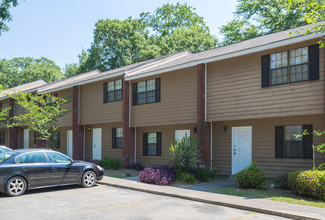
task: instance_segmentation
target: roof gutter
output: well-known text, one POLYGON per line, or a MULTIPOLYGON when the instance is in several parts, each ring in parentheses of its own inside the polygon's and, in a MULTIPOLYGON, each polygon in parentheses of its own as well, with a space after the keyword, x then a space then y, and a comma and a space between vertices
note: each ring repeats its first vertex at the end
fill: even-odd
POLYGON ((122 76, 125 72, 126 71, 122 71, 120 72, 119 72, 96 78, 88 80, 75 83, 71 84, 61 87, 51 89, 45 90, 47 89, 38 91, 36 92, 39 94, 54 92, 60 91, 66 89, 71 88, 75 86, 78 86, 94 82, 106 79, 114 78, 115 77, 122 76))
POLYGON ((213 62, 217 61, 236 57, 240 56, 254 53, 259 52, 266 50, 275 48, 285 46, 289 44, 293 44, 305 41, 319 38, 324 36, 324 33, 320 33, 316 34, 313 34, 305 35, 297 37, 293 37, 288 39, 264 45, 242 50, 235 52, 225 54, 209 58, 194 61, 179 65, 166 68, 133 76, 125 76, 125 81, 133 80, 150 76, 155 75, 166 72, 173 71, 190 67, 195 66, 198 64, 213 62))
MULTIPOLYGON (((35 92, 38 90, 36 89, 30 89, 32 90, 21 91, 22 90, 17 90, 18 93, 20 91, 25 93, 35 92)), ((3 100, 10 98, 9 96, 3 96, 5 97, 1 97, 0 100, 0 101, 3 100)), ((13 95, 17 92, 15 92, 10 95, 13 95)))

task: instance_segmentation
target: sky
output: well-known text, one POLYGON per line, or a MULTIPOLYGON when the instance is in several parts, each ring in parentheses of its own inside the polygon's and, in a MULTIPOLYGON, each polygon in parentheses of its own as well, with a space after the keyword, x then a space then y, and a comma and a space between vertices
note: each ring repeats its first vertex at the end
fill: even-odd
POLYGON ((7 24, 11 30, 4 32, 0 35, 0 59, 4 58, 9 59, 16 57, 24 57, 28 56, 36 58, 42 57, 46 57, 52 60, 63 69, 65 64, 78 62, 78 56, 83 49, 88 49, 93 39, 93 32, 95 23, 100 19, 118 19, 123 20, 130 16, 137 18, 141 12, 152 12, 157 8, 166 3, 187 3, 195 8, 198 15, 204 18, 212 34, 218 36, 218 27, 219 27, 232 19, 236 4, 236 0, 131 0, 24 0, 19 0, 19 6, 9 9, 14 19, 7 24))

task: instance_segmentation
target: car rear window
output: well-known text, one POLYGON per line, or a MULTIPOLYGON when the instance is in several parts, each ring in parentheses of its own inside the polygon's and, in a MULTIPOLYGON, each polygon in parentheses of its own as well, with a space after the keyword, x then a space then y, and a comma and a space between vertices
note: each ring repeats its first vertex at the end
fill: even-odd
POLYGON ((0 148, 0 153, 11 151, 10 149, 4 148, 0 148))
POLYGON ((9 152, 1 153, 0 156, 0 164, 12 157, 18 153, 10 151, 9 152))

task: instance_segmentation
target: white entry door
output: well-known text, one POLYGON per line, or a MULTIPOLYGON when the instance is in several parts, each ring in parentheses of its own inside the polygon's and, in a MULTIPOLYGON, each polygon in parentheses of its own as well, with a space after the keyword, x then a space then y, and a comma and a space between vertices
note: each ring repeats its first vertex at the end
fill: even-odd
POLYGON ((73 158, 73 134, 72 130, 67 130, 67 155, 71 158, 73 158))
POLYGON ((100 128, 94 128, 93 131, 93 160, 101 160, 101 151, 102 145, 101 147, 102 143, 102 129, 100 128))
POLYGON ((29 130, 28 129, 24 129, 24 147, 25 149, 29 148, 29 130))
POLYGON ((176 130, 175 133, 175 140, 178 141, 182 140, 185 136, 190 137, 190 130, 176 130))
POLYGON ((246 127, 233 127, 232 130, 232 174, 235 174, 243 169, 247 168, 250 164, 252 161, 252 129, 251 125, 246 127))

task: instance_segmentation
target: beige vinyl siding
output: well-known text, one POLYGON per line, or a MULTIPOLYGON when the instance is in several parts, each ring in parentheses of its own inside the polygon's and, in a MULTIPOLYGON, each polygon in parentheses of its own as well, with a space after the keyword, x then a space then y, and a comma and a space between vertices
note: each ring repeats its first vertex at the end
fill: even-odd
POLYGON ((169 154, 168 150, 170 145, 175 139, 175 131, 178 130, 190 130, 191 134, 190 132, 191 137, 195 137, 198 136, 194 132, 194 127, 196 127, 196 124, 188 124, 186 125, 178 125, 164 126, 148 127, 144 127, 136 128, 136 154, 137 162, 142 164, 143 166, 148 167, 154 165, 161 165, 168 164, 169 160, 169 154), (144 156, 143 153, 143 133, 150 133, 153 132, 162 132, 162 141, 161 145, 162 147, 162 151, 161 149, 162 155, 160 156, 144 156))
MULTIPOLYGON (((307 116, 281 117, 264 119, 244 120, 233 121, 213 122, 213 167, 222 175, 227 175, 231 174, 232 160, 232 145, 231 141, 232 131, 232 127, 245 126, 252 126, 252 158, 265 172, 268 178, 274 178, 282 173, 299 169, 308 169, 312 167, 312 159, 295 159, 275 158, 275 126, 300 125, 313 124, 313 129, 322 130, 324 123, 324 115, 309 115, 307 116), (224 126, 227 126, 227 131, 224 131, 224 126)), ((316 145, 324 142, 323 137, 313 137, 313 144, 316 145)), ((317 162, 320 163, 324 162, 324 156, 320 154, 317 154, 317 162)))
POLYGON ((122 159, 122 148, 112 148, 112 128, 122 128, 122 122, 118 123, 102 124, 96 124, 86 125, 85 128, 85 158, 89 160, 92 160, 93 151, 92 153, 93 134, 92 129, 97 128, 102 128, 102 158, 109 158, 113 159, 115 158, 122 159), (89 128, 91 128, 91 131, 89 131, 89 128))
POLYGON ((58 126, 61 127, 73 126, 72 125, 72 99, 73 93, 71 88, 69 89, 67 89, 53 93, 52 95, 57 94, 57 96, 62 98, 68 100, 68 103, 62 105, 62 108, 68 111, 63 116, 59 118, 58 122, 58 126))
MULTIPOLYGON (((154 77, 146 78, 131 82, 132 86, 133 83, 150 79, 161 78, 161 102, 153 103, 138 105, 132 105, 133 101, 131 103, 132 107, 131 112, 131 119, 132 127, 137 127, 148 126, 176 124, 196 123, 197 109, 197 80, 196 67, 193 67, 161 74, 154 77)), ((134 87, 131 86, 131 92, 134 87)))
POLYGON ((233 120, 256 118, 277 117, 299 115, 320 114, 324 112, 324 49, 320 49, 320 80, 301 82, 289 84, 274 86, 267 88, 261 88, 261 56, 263 55, 311 45, 317 42, 307 42, 294 45, 271 50, 261 53, 257 53, 240 57, 212 63, 208 63, 208 93, 207 97, 208 103, 208 121, 233 120))
POLYGON ((80 89, 81 93, 80 102, 81 109, 80 116, 81 124, 96 124, 109 123, 118 122, 122 121, 122 101, 117 101, 105 103, 103 101, 103 84, 107 82, 115 80, 120 78, 115 78, 113 79, 105 80, 85 85, 82 85, 80 89))
POLYGON ((17 116, 21 115, 26 114, 26 113, 25 109, 20 106, 19 105, 15 103, 14 105, 15 107, 14 112, 15 116, 17 116))

